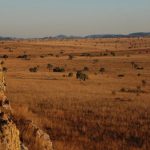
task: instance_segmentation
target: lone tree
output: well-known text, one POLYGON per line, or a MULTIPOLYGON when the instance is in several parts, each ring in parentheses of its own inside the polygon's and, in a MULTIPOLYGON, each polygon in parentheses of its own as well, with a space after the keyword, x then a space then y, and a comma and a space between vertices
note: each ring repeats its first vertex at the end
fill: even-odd
POLYGON ((99 71, 102 75, 105 71, 105 67, 104 69, 103 67, 99 69, 99 71))
POLYGON ((88 75, 82 71, 77 71, 76 76, 77 79, 82 80, 84 81, 88 79, 88 75))
POLYGON ((37 67, 33 67, 29 68, 29 71, 32 72, 37 72, 39 68, 39 66, 35 66, 37 67))
POLYGON ((69 74, 68 72, 68 77, 73 77, 73 73, 71 71, 69 74))
POLYGON ((62 67, 55 67, 54 69, 53 67, 53 72, 65 72, 65 69, 62 67))
POLYGON ((47 69, 50 71, 53 67, 53 65, 51 64, 47 64, 47 69))

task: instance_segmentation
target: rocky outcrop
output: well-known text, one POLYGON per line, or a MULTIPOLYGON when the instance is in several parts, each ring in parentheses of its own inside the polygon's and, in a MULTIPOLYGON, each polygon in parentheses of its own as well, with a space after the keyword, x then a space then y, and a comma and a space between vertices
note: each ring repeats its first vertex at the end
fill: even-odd
POLYGON ((21 149, 20 146, 19 130, 17 129, 15 124, 11 121, 5 119, 7 118, 2 119, 4 118, 0 118, 0 147, 3 147, 3 150, 19 150, 21 149))
POLYGON ((22 126, 20 126, 20 133, 21 138, 25 144, 29 149, 42 150, 53 150, 52 145, 52 143, 48 134, 47 134, 36 126, 32 121, 28 120, 22 120, 22 126))
POLYGON ((11 109, 9 101, 5 95, 4 93, 6 89, 6 86, 3 72, 2 71, 2 67, 0 67, 0 150, 19 150, 21 149, 20 144, 19 130, 17 129, 15 124, 13 123, 11 115, 11 109))
POLYGON ((3 93, 4 92, 0 92, 0 150, 26 150, 30 149, 37 150, 53 150, 52 145, 52 143, 48 134, 47 134, 35 125, 32 121, 28 120, 20 120, 21 126, 17 126, 19 127, 19 131, 17 128, 15 124, 12 119, 13 118, 11 113, 12 111, 9 100, 7 98, 3 93))
MULTIPOLYGON (((4 93, 6 89, 5 79, 2 70, 1 65, 0 67, 0 150, 31 150, 29 149, 36 150, 53 150, 52 145, 52 143, 48 134, 47 134, 37 127, 32 121, 22 120, 21 121, 21 126, 17 126, 20 130, 17 129, 16 124, 12 121, 14 120, 12 114, 12 108, 11 108, 9 100, 7 98, 4 93)), ((17 118, 14 119, 17 120, 17 118)))
POLYGON ((19 150, 21 149, 20 144, 19 130, 17 129, 15 124, 13 123, 11 115, 11 108, 9 102, 9 101, 6 97, 6 95, 5 97, 2 91, 0 93, 0 150, 2 149, 3 150, 19 150))

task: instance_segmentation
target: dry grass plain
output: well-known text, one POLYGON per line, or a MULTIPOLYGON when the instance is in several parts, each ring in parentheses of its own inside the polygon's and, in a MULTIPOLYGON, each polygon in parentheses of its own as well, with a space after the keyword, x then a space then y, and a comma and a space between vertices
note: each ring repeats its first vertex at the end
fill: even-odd
POLYGON ((118 39, 94 39, 42 40, 26 40, 4 41, 0 41, 0 56, 7 55, 8 59, 4 59, 4 66, 8 68, 6 75, 7 87, 7 95, 11 101, 15 116, 18 120, 24 118, 31 119, 49 134, 53 142, 55 150, 146 150, 150 149, 150 38, 122 38, 118 39), (80 81, 76 79, 76 71, 84 68, 88 66, 88 73, 89 79, 85 81, 80 81), (47 64, 52 64, 54 67, 59 66, 65 68, 65 72, 59 73, 47 70, 47 64), (29 71, 29 67, 39 66, 38 71, 34 73, 29 71), (17 57, 24 54, 28 55, 28 59, 22 59, 17 57), (104 73, 99 72, 100 68, 106 68, 104 73), (73 72, 73 77, 67 76, 69 72, 73 72), (69 59, 68 55, 74 55, 73 59, 69 59))

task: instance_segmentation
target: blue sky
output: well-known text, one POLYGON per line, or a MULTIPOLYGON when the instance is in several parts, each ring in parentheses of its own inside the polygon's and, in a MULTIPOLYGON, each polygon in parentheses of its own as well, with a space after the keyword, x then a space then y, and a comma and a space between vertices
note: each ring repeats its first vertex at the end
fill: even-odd
POLYGON ((146 32, 150 31, 150 0, 0 0, 0 35, 6 36, 27 37, 38 37, 54 35, 62 34, 73 35, 80 35, 112 33, 122 33, 137 32, 141 31, 146 32))

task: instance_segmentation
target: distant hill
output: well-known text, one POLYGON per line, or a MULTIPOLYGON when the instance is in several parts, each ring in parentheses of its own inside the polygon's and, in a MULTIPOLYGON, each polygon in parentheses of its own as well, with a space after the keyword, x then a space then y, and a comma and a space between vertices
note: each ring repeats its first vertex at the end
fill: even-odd
POLYGON ((143 37, 150 36, 150 32, 136 32, 138 33, 123 34, 96 34, 84 36, 73 36, 61 35, 55 36, 45 37, 41 39, 71 39, 86 38, 116 38, 131 37, 143 37))
POLYGON ((139 37, 150 36, 150 32, 139 32, 135 33, 132 33, 127 36, 135 37, 139 37))
POLYGON ((150 36, 150 32, 137 32, 137 33, 123 34, 105 34, 91 35, 85 36, 85 38, 115 38, 130 37, 143 37, 150 36))
POLYGON ((94 35, 90 35, 84 37, 86 38, 112 38, 125 37, 127 35, 117 34, 98 34, 94 35))
POLYGON ((58 36, 53 36, 41 38, 44 39, 73 39, 82 38, 84 37, 78 36, 74 36, 70 35, 72 36, 62 35, 56 35, 58 36))
POLYGON ((4 37, 0 36, 0 40, 13 40, 15 38, 8 37, 4 37))
MULTIPOLYGON (((36 39, 74 39, 89 38, 123 38, 128 37, 126 38, 131 37, 150 37, 150 32, 134 32, 136 33, 124 34, 96 34, 84 36, 77 36, 69 35, 71 36, 66 35, 62 35, 52 36, 40 38, 33 38, 36 39)), ((9 37, 6 37, 0 36, 0 40, 13 40, 18 38, 9 37)), ((21 39, 20 37, 19 39, 21 39)))

